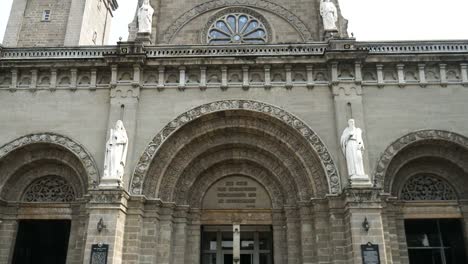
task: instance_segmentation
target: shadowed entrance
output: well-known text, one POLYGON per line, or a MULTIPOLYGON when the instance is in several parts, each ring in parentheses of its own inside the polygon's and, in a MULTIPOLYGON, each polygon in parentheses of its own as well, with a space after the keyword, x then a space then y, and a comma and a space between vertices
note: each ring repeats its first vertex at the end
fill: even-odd
POLYGON ((66 262, 67 251, 70 232, 71 221, 65 220, 20 220, 13 260, 12 263, 19 264, 65 264, 66 262))

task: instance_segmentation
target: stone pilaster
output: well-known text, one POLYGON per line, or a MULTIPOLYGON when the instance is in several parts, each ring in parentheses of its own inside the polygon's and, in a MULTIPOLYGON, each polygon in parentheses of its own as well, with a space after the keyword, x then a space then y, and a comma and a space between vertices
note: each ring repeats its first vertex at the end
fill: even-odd
POLYGON ((126 83, 117 83, 110 89, 110 99, 107 135, 106 136, 106 140, 107 142, 109 130, 115 127, 117 120, 122 120, 128 135, 128 144, 127 161, 124 174, 123 183, 124 187, 128 186, 132 172, 133 165, 132 162, 135 162, 134 153, 136 128, 137 124, 137 114, 139 101, 140 91, 141 70, 139 65, 134 65, 134 75, 132 84, 126 83))
POLYGON ((185 264, 185 259, 187 252, 186 253, 187 245, 187 236, 188 230, 187 224, 188 210, 189 210, 188 206, 176 206, 174 213, 174 220, 173 253, 173 262, 171 263, 178 264, 185 264))
POLYGON ((369 243, 379 246, 380 262, 383 264, 390 263, 387 252, 387 247, 385 242, 384 231, 387 227, 384 226, 384 222, 382 216, 383 209, 380 194, 380 189, 370 188, 364 188, 354 189, 348 188, 343 191, 345 206, 345 214, 346 224, 345 233, 347 233, 349 246, 347 247, 349 263, 358 264, 362 264, 361 245, 369 243), (366 231, 363 225, 363 224, 366 219, 370 228, 366 231))
POLYGON ((302 203, 299 208, 300 220, 301 237, 302 263, 309 264, 314 263, 315 240, 314 241, 315 233, 313 227, 313 218, 311 210, 311 205, 308 203, 302 203))
POLYGON ((125 226, 127 211, 127 203, 129 196, 124 190, 89 190, 90 201, 88 204, 88 210, 89 216, 86 235, 87 234, 84 253, 84 263, 90 263, 91 249, 92 245, 100 243, 107 244, 109 245, 108 259, 107 264, 121 264, 122 262, 124 235, 125 226), (98 228, 98 224, 101 219, 105 227, 99 231, 98 228))
POLYGON ((16 218, 17 212, 16 206, 8 206, 6 202, 0 200, 0 264, 7 264, 11 263, 14 251, 15 239, 17 232, 18 226, 18 222, 16 218))
POLYGON ((201 233, 201 213, 200 209, 191 209, 189 213, 190 222, 188 224, 188 228, 187 247, 185 257, 185 263, 192 264, 198 264, 200 259, 201 233))
MULTIPOLYGON (((145 253, 142 252, 142 242, 145 241, 145 244, 148 244, 148 238, 144 236, 150 232, 144 232, 145 223, 144 212, 144 207, 145 199, 141 195, 136 197, 132 197, 128 202, 128 206, 125 227, 124 241, 123 262, 130 264, 137 264, 144 263, 143 261, 144 257, 140 257, 145 253)), ((155 237, 155 230, 153 232, 151 237, 155 237)), ((155 245, 151 247, 153 250, 155 245)))
POLYGON ((157 254, 157 264, 168 264, 172 263, 172 256, 174 255, 173 248, 174 240, 173 242, 174 236, 173 232, 174 226, 174 204, 163 204, 160 209, 160 213, 159 234, 158 242, 156 250, 157 254))
MULTIPOLYGON (((332 65, 332 90, 334 101, 335 110, 336 134, 337 141, 339 142, 344 129, 347 127, 349 119, 354 119, 357 127, 361 128, 363 132, 363 139, 365 147, 368 146, 366 134, 366 125, 363 107, 362 96, 362 87, 360 81, 350 82, 346 82, 338 80, 338 66, 336 63, 332 65)), ((343 187, 349 183, 349 178, 346 163, 346 159, 338 143, 339 148, 337 152, 339 153, 338 158, 339 167, 342 177, 343 187)), ((363 151, 364 170, 368 176, 370 173, 370 169, 367 151, 363 151)), ((355 70, 361 70, 361 66, 359 62, 356 62, 355 70)), ((360 72, 357 76, 363 76, 360 72)))
POLYGON ((300 221, 298 209, 294 207, 285 207, 286 223, 286 232, 287 250, 288 254, 287 261, 288 264, 298 264, 302 263, 301 241, 300 236, 301 238, 300 227, 300 221))
POLYGON ((285 218, 283 212, 280 210, 273 210, 272 214, 273 220, 273 252, 274 256, 275 264, 284 264, 288 263, 287 260, 287 249, 285 241, 286 241, 286 231, 285 218))

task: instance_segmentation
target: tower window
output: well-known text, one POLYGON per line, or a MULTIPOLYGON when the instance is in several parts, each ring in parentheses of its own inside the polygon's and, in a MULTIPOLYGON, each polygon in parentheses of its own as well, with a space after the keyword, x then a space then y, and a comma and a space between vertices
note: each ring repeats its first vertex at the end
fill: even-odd
POLYGON ((51 11, 49 10, 44 10, 42 16, 42 21, 50 21, 50 17, 51 11))

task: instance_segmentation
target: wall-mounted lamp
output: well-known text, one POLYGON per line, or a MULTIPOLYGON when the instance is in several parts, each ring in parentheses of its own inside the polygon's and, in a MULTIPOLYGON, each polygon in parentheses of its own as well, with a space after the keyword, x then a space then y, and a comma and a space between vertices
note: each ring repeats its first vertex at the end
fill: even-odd
POLYGON ((106 229, 106 225, 105 225, 103 220, 101 217, 99 221, 97 224, 97 231, 100 233, 105 227, 106 229))
POLYGON ((362 226, 365 231, 368 232, 370 228, 370 225, 366 216, 363 222, 362 221, 362 226))

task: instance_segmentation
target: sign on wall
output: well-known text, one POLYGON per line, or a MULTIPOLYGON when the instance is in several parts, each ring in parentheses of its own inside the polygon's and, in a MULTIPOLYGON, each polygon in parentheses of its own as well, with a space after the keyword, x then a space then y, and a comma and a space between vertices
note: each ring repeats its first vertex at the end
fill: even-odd
POLYGON ((364 244, 366 245, 361 245, 361 249, 363 264, 380 264, 379 248, 378 245, 375 245, 369 242, 370 243, 364 244))
POLYGON ((109 245, 107 244, 103 244, 99 243, 101 244, 93 244, 92 246, 91 253, 90 264, 107 264, 107 260, 109 245))
POLYGON ((211 186, 207 192, 203 200, 203 209, 239 209, 262 208, 264 209, 271 208, 271 200, 265 188, 256 181, 248 177, 240 176, 230 176, 232 177, 227 177, 220 180, 211 186))

